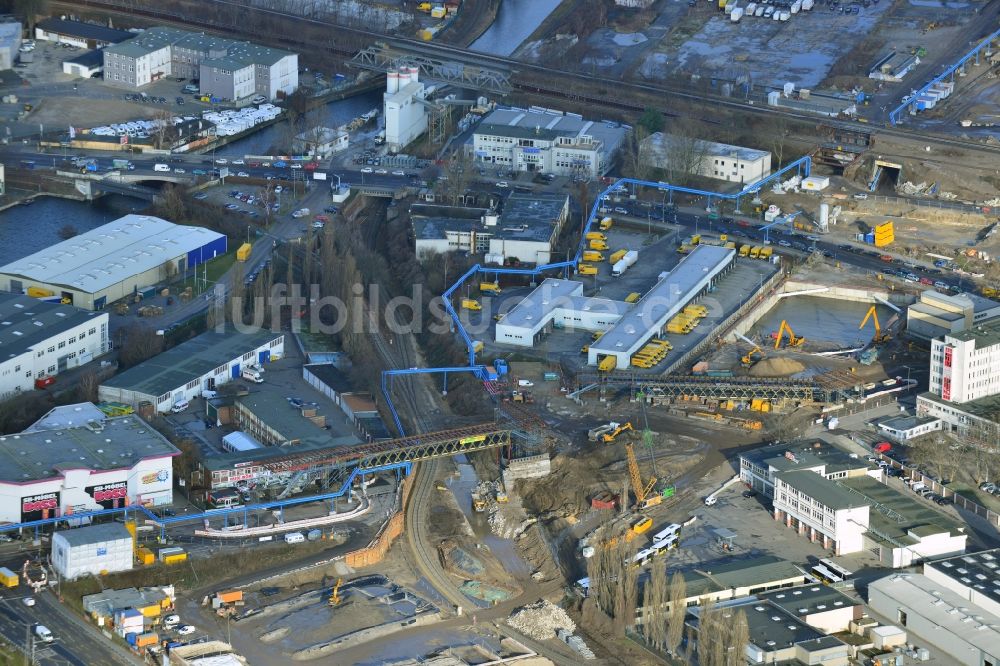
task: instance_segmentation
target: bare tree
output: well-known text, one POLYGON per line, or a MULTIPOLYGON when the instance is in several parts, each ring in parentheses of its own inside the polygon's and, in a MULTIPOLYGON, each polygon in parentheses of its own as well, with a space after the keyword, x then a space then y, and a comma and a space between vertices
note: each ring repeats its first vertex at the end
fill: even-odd
POLYGON ((686 602, 687 595, 686 582, 681 572, 675 572, 670 581, 669 594, 669 614, 667 622, 667 630, 665 646, 670 654, 676 655, 682 639, 684 630, 684 623, 687 611, 686 602))
POLYGON ((659 162, 660 167, 665 171, 668 183, 683 186, 689 184, 693 178, 705 169, 708 156, 709 144, 696 136, 694 128, 685 121, 671 123, 668 134, 663 136, 662 140, 655 149, 656 153, 650 156, 646 161, 659 162))
POLYGON ((714 660, 713 650, 714 638, 712 634, 716 627, 718 611, 712 599, 706 599, 701 605, 698 621, 697 648, 697 654, 699 666, 722 666, 714 660))
POLYGON ((645 639, 656 650, 664 649, 667 645, 667 617, 666 606, 668 599, 668 580, 666 572, 666 566, 662 563, 658 563, 653 566, 650 578, 644 588, 643 603, 643 619, 642 628, 645 639))
POLYGON ((119 365, 124 369, 138 364, 160 353, 163 348, 163 336, 157 334, 155 329, 139 322, 133 322, 120 329, 116 333, 117 340, 114 347, 118 350, 119 365))
POLYGON ((77 399, 82 402, 96 402, 98 398, 98 389, 100 382, 98 375, 94 370, 88 370, 81 374, 77 381, 77 399))
POLYGON ((747 660, 745 659, 746 647, 750 640, 748 623, 745 611, 740 609, 729 624, 730 629, 727 644, 729 652, 727 662, 727 666, 743 666, 747 660))

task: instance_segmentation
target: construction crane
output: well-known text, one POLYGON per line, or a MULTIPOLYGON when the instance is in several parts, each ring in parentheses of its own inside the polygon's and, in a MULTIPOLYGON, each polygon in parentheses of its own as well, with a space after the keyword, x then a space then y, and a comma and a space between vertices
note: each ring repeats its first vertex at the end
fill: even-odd
POLYGON ((602 435, 602 441, 606 443, 613 442, 617 436, 623 432, 633 430, 633 425, 629 422, 624 423, 626 424, 619 425, 609 432, 602 435))
POLYGON ((741 361, 743 366, 748 368, 758 361, 764 358, 764 354, 760 346, 742 334, 737 334, 737 336, 751 346, 753 348, 747 354, 741 357, 741 361))
POLYGON ((329 606, 336 606, 340 604, 343 598, 339 594, 339 590, 342 583, 342 578, 338 578, 337 581, 332 590, 329 599, 329 606))
POLYGON ((786 320, 782 320, 778 331, 776 335, 774 347, 776 350, 781 348, 781 343, 785 332, 787 331, 788 335, 788 347, 795 347, 800 346, 804 343, 805 339, 804 337, 796 337, 791 327, 786 320))
POLYGON ((888 341, 892 336, 887 332, 882 334, 882 329, 877 315, 876 308, 873 304, 867 312, 862 321, 859 327, 859 330, 864 328, 870 319, 874 322, 875 334, 871 341, 876 344, 880 344, 888 341))
POLYGON ((629 474, 634 493, 636 497, 636 508, 640 510, 662 503, 662 495, 650 494, 657 480, 655 476, 650 478, 644 485, 634 451, 633 444, 630 442, 625 444, 629 474))

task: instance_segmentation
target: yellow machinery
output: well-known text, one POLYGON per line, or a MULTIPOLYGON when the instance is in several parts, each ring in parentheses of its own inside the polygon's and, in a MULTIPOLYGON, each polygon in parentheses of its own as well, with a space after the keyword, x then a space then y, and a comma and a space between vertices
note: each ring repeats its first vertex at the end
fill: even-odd
POLYGON ((329 606, 336 606, 340 604, 343 598, 339 594, 339 590, 342 583, 342 578, 338 578, 338 579, 332 590, 331 594, 329 598, 329 606))
POLYGON ((613 219, 610 217, 604 217, 600 222, 599 227, 601 231, 606 231, 612 228, 613 224, 613 219))
POLYGON ((875 334, 872 340, 876 344, 880 344, 888 341, 891 337, 889 333, 883 333, 877 315, 875 306, 874 305, 870 307, 860 325, 858 329, 863 329, 869 320, 872 319, 875 330, 875 334))
POLYGON ((792 347, 800 346, 804 343, 805 339, 804 337, 796 337, 792 329, 786 320, 782 320, 778 332, 776 336, 774 348, 776 349, 780 349, 784 333, 787 331, 788 335, 788 342, 787 346, 792 347))
POLYGON ((629 422, 617 426, 609 432, 602 435, 602 441, 606 443, 613 442, 617 436, 623 432, 633 430, 633 425, 629 422))
POLYGON ((657 480, 655 477, 652 477, 644 484, 642 480, 637 460, 635 456, 632 443, 630 442, 625 444, 629 473, 632 485, 636 498, 636 504, 638 509, 643 509, 660 504, 662 501, 662 495, 650 494, 657 480))
POLYGON ((738 336, 753 348, 745 355, 741 357, 741 362, 743 366, 748 368, 758 361, 764 358, 765 355, 759 345, 758 345, 748 338, 742 335, 738 336))
POLYGON ((504 490, 498 489, 496 492, 496 501, 499 503, 507 503, 509 500, 509 496, 504 490))
POLYGON ((624 301, 627 303, 634 303, 638 301, 641 297, 641 293, 637 292, 633 292, 628 294, 624 301))
POLYGON ((614 355, 607 355, 600 361, 598 366, 598 370, 602 372, 608 372, 612 371, 616 368, 617 362, 617 357, 614 355))
POLYGON ((635 523, 632 527, 632 531, 636 534, 641 534, 648 531, 652 527, 653 523, 652 519, 648 516, 642 518, 635 523))
POLYGON ((473 507, 475 512, 484 512, 487 507, 487 501, 483 498, 477 494, 473 494, 472 499, 473 507))
POLYGON ((480 291, 484 293, 488 293, 494 295, 499 295, 502 291, 497 281, 492 282, 484 282, 480 283, 480 291))

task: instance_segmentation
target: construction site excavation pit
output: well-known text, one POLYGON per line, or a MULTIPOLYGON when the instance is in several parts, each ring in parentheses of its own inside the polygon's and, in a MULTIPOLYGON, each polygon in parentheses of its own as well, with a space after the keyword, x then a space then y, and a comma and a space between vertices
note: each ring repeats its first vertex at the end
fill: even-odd
POLYGON ((881 304, 844 300, 834 298, 803 295, 783 298, 754 324, 747 336, 765 348, 772 347, 782 321, 786 321, 796 336, 805 337, 804 347, 810 351, 822 351, 865 346, 872 338, 874 329, 870 320, 862 330, 860 325, 870 307, 875 304, 877 317, 884 327, 895 313, 890 307, 881 304))

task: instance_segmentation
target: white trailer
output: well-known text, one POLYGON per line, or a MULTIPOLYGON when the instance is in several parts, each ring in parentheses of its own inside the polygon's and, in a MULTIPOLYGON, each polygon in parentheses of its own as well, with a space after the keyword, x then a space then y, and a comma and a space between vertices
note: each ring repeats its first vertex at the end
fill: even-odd
POLYGON ((621 276, 631 266, 638 260, 638 252, 634 250, 630 250, 624 255, 622 259, 615 263, 612 267, 612 276, 617 277, 621 276))

